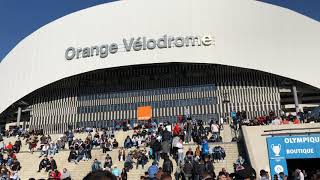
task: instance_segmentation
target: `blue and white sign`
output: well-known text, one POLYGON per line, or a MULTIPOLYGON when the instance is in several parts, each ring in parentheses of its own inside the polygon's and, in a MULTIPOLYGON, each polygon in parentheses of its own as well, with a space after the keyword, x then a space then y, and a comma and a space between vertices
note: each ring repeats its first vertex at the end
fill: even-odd
POLYGON ((316 158, 320 158, 320 134, 314 134, 316 135, 296 136, 287 136, 271 137, 267 138, 268 151, 270 167, 272 178, 274 174, 278 174, 283 171, 287 176, 288 172, 286 159, 295 159, 316 158))
POLYGON ((285 146, 285 150, 286 158, 289 159, 311 158, 316 158, 320 157, 320 135, 314 135, 310 136, 296 136, 286 137, 283 139, 285 146))
POLYGON ((271 174, 272 176, 270 177, 273 177, 274 174, 278 174, 281 172, 285 172, 283 173, 288 174, 286 159, 285 152, 285 147, 283 143, 283 138, 281 137, 274 137, 270 138, 267 138, 268 148, 269 161, 271 174))

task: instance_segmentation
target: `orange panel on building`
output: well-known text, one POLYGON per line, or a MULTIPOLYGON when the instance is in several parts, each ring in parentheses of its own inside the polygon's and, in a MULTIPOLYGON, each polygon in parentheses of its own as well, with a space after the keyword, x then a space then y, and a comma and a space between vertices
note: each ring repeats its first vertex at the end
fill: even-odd
POLYGON ((152 118, 152 107, 150 106, 140 106, 142 107, 138 107, 137 110, 137 119, 140 120, 148 120, 152 118))

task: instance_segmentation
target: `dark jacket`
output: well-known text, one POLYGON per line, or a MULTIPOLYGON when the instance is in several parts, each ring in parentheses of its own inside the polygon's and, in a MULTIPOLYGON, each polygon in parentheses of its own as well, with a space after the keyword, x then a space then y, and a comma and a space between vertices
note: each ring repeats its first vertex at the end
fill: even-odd
POLYGON ((41 166, 46 167, 48 165, 50 165, 50 163, 49 159, 42 159, 40 163, 41 166))
POLYGON ((53 158, 50 162, 51 169, 57 169, 57 165, 55 160, 53 158))
POLYGON ((17 140, 16 142, 15 140, 15 146, 20 147, 22 146, 21 140, 17 140))
POLYGON ((194 169, 194 173, 197 175, 201 175, 199 176, 203 175, 204 171, 205 173, 205 164, 200 163, 198 164, 199 163, 195 164, 194 169))
POLYGON ((13 171, 19 171, 21 168, 20 162, 18 161, 16 162, 14 162, 11 168, 13 171))
POLYGON ((157 152, 161 151, 161 143, 157 140, 153 143, 152 148, 155 152, 157 152))
POLYGON ((86 150, 83 149, 79 150, 78 155, 80 156, 84 156, 85 155, 85 151, 86 150))
POLYGON ((189 162, 185 163, 185 164, 183 168, 183 172, 186 174, 192 174, 193 172, 193 165, 189 162))
POLYGON ((171 140, 171 132, 170 132, 167 130, 165 130, 164 132, 163 130, 162 141, 167 141, 171 140))
POLYGON ((77 158, 77 154, 75 150, 71 150, 69 154, 68 160, 70 163, 71 160, 75 160, 77 158))
POLYGON ((161 168, 163 168, 163 172, 165 172, 169 174, 171 174, 173 171, 173 164, 171 160, 169 159, 165 159, 163 163, 163 167, 161 168))
POLYGON ((212 162, 210 161, 209 161, 205 163, 205 171, 209 173, 210 174, 212 174, 214 171, 214 167, 212 162))

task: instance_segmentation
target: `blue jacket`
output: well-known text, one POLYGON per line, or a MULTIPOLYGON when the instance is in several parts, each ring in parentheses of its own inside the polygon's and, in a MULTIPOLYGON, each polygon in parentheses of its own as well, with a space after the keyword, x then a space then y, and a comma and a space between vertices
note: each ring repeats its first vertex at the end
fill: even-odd
POLYGON ((148 168, 148 173, 150 178, 154 178, 159 169, 156 165, 153 165, 148 168))
POLYGON ((209 154, 209 146, 207 141, 204 141, 202 144, 202 154, 207 155, 209 154))
POLYGON ((98 170, 101 169, 101 162, 97 161, 94 163, 93 163, 91 167, 92 171, 93 172, 98 170))

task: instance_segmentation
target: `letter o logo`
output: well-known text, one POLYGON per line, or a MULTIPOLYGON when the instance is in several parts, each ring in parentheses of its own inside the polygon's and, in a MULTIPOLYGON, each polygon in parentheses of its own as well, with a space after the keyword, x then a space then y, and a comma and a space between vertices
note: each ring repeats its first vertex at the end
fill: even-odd
POLYGON ((71 47, 70 47, 66 50, 65 55, 65 57, 67 60, 71 60, 75 57, 76 53, 75 48, 71 47))
POLYGON ((289 139, 287 138, 285 138, 284 141, 285 143, 289 143, 289 139))

